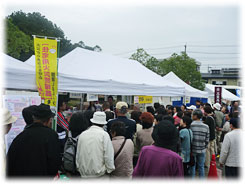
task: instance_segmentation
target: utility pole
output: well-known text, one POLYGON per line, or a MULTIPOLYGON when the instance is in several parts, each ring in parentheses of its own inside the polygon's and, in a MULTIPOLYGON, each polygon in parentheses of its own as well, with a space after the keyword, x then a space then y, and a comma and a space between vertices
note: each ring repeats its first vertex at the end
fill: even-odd
POLYGON ((185 50, 184 51, 186 55, 186 52, 187 44, 184 45, 185 50))

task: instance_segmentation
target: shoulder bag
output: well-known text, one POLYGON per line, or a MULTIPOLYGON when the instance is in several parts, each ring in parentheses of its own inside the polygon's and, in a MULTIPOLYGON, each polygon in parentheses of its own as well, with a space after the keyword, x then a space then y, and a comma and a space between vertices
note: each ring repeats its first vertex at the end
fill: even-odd
POLYGON ((124 141, 121 146, 117 153, 114 155, 114 161, 120 153, 124 146, 126 142, 126 138, 125 137, 124 141))

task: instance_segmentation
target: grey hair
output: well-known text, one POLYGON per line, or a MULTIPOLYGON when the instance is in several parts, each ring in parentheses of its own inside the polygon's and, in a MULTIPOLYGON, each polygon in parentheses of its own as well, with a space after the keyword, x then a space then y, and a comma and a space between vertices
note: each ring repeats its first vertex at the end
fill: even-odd
POLYGON ((203 114, 201 110, 199 109, 197 109, 193 111, 192 115, 195 115, 199 118, 197 119, 201 119, 203 116, 203 114))

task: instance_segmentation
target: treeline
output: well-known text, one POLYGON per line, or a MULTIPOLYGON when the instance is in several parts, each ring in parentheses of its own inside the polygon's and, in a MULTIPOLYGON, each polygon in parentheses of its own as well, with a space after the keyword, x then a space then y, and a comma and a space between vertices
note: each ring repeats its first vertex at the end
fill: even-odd
POLYGON ((78 43, 72 44, 70 40, 66 37, 64 31, 54 23, 46 18, 38 12, 29 13, 25 13, 21 11, 18 11, 13 13, 5 18, 5 29, 6 47, 5 49, 7 54, 19 60, 23 61, 27 60, 30 56, 34 54, 34 50, 33 37, 32 35, 46 36, 51 37, 55 37, 60 38, 60 58, 75 48, 80 47, 85 48, 90 50, 101 51, 102 49, 97 45, 93 47, 86 46, 83 41, 79 41, 78 43))

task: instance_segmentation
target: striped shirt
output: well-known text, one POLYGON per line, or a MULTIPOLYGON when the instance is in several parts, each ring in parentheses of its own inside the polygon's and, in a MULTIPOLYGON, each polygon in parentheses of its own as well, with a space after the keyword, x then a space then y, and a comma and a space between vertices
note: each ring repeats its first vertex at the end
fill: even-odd
POLYGON ((193 133, 192 150, 193 153, 205 153, 209 142, 209 129, 208 125, 207 125, 200 121, 193 121, 190 127, 193 133))
POLYGON ((69 130, 69 124, 68 123, 61 112, 58 112, 57 115, 57 124, 62 128, 67 131, 69 130))

